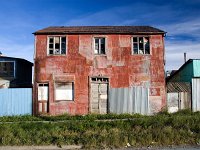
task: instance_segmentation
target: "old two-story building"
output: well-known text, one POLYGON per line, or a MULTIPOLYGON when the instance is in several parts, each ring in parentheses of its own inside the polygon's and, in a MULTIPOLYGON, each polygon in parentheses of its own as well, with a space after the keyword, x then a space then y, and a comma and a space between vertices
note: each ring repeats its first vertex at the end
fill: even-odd
POLYGON ((32 87, 32 71, 33 63, 21 58, 8 57, 6 56, 0 55, 0 88, 23 88, 32 87))
POLYGON ((160 111, 166 104, 165 78, 164 71, 164 53, 165 55, 164 40, 165 32, 159 29, 148 26, 76 26, 66 27, 63 26, 59 27, 50 27, 39 30, 34 33, 35 37, 35 55, 34 59, 35 63, 34 70, 34 114, 45 113, 56 115, 66 113, 70 114, 107 113, 132 113, 151 114, 160 111))

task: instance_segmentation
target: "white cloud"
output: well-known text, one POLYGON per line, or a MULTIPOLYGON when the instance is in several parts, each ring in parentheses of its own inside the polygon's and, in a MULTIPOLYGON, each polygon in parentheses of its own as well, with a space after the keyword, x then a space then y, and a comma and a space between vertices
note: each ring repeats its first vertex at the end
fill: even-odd
POLYGON ((182 35, 189 35, 197 37, 200 37, 200 18, 196 18, 198 19, 191 19, 183 22, 177 23, 172 23, 161 26, 161 28, 162 28, 167 31, 169 36, 173 36, 182 35))
POLYGON ((166 44, 166 59, 167 65, 166 69, 169 70, 176 69, 180 68, 180 67, 184 62, 184 52, 188 53, 187 54, 187 60, 190 59, 200 59, 200 44, 199 42, 195 42, 189 41, 188 42, 178 41, 174 42, 168 41, 166 44))
POLYGON ((18 44, 12 41, 7 39, 2 39, 4 38, 0 37, 0 42, 1 40, 0 46, 0 50, 3 54, 4 55, 9 57, 13 57, 22 58, 26 59, 32 62, 33 62, 33 53, 34 45, 32 44, 18 44))

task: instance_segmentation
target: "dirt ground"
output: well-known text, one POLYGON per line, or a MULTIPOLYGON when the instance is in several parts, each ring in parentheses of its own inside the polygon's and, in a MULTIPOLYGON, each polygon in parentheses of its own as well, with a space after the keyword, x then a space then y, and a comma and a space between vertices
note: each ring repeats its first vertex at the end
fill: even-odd
POLYGON ((81 146, 71 145, 64 146, 60 147, 51 145, 52 146, 0 146, 0 150, 70 150, 77 149, 81 149, 81 146))
MULTIPOLYGON (((83 147, 81 146, 73 145, 69 145, 60 147, 52 145, 48 146, 0 146, 0 150, 75 150, 80 149, 83 147)), ((116 149, 114 150, 200 150, 200 146, 175 146, 171 147, 153 147, 139 148, 127 147, 116 149)))

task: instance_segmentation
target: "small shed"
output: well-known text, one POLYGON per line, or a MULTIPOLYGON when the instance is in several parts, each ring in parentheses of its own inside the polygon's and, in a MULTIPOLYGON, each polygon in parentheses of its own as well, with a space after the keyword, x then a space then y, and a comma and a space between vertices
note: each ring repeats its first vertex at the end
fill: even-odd
POLYGON ((200 111, 200 59, 190 59, 185 63, 174 73, 168 77, 167 77, 166 81, 167 85, 167 94, 168 108, 169 112, 174 112, 181 109, 192 109, 192 111, 200 111))

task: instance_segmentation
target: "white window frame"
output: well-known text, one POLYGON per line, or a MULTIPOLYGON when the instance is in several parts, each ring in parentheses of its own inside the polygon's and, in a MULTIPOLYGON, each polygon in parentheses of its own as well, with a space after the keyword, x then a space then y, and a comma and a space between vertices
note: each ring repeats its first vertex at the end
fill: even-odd
POLYGON ((67 54, 67 37, 65 36, 48 36, 47 39, 47 55, 52 56, 68 55, 67 54), (60 49, 59 47, 59 51, 57 54, 55 46, 55 40, 56 42, 55 38, 59 38, 59 45, 60 49), (61 54, 62 50, 62 38, 66 38, 65 41, 65 53, 63 54, 61 54), (53 54, 50 54, 50 50, 49 45, 52 44, 53 44, 53 48, 52 51, 53 49, 53 54), (50 38, 53 38, 53 43, 50 43, 50 38))
POLYGON ((106 55, 106 37, 94 37, 93 40, 94 45, 93 50, 94 48, 94 54, 97 55, 106 55), (105 43, 104 44, 104 53, 102 53, 101 48, 101 39, 104 39, 105 43), (99 49, 98 51, 96 48, 96 47, 95 43, 96 45, 95 40, 98 39, 99 49), (97 51, 97 52, 96 53, 96 51, 97 51))
POLYGON ((54 91, 55 94, 54 99, 55 97, 55 101, 74 101, 74 82, 55 82, 54 87, 55 91, 54 89, 55 93, 54 91), (57 91, 58 89, 57 88, 57 84, 61 84, 65 85, 70 84, 72 85, 71 90, 67 89, 64 89, 66 93, 63 93, 63 91, 57 91), (67 97, 71 97, 69 98, 65 98, 67 99, 63 98, 59 98, 61 97, 56 95, 59 93, 62 94, 67 97), (71 95, 70 96, 66 95, 70 93, 71 95))
POLYGON ((49 97, 49 84, 47 83, 38 83, 38 101, 48 101, 49 97))
POLYGON ((16 75, 15 65, 15 61, 0 61, 0 63, 13 63, 13 75, 11 76, 3 76, 6 77, 14 77, 15 79, 16 75))
POLYGON ((134 36, 131 38, 132 50, 132 55, 151 55, 151 51, 150 40, 150 36, 134 36), (149 53, 146 53, 145 46, 144 38, 148 38, 149 46, 149 53), (143 38, 143 52, 145 53, 140 53, 139 45, 140 43, 139 42, 139 38, 143 38), (137 53, 134 53, 134 44, 137 44, 138 50, 137 48, 137 53), (137 38, 137 42, 134 42, 134 38, 137 38))

